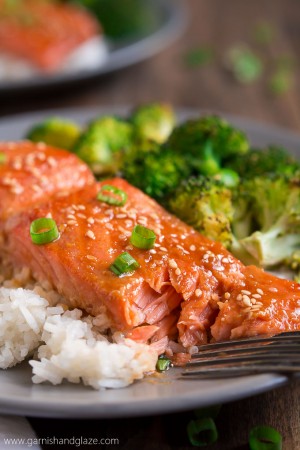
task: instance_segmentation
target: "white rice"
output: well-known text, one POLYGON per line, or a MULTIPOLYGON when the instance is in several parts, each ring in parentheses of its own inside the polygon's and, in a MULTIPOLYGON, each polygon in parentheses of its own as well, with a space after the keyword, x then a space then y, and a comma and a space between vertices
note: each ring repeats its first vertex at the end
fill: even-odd
POLYGON ((37 349, 37 360, 28 361, 33 369, 33 383, 49 382, 56 385, 65 380, 75 383, 82 382, 96 389, 108 388, 117 388, 127 386, 135 380, 143 378, 144 373, 154 371, 158 354, 146 344, 140 344, 125 338, 119 333, 115 333, 109 340, 107 336, 103 335, 110 325, 105 309, 96 317, 88 316, 83 318, 81 310, 64 311, 66 305, 59 306, 62 299, 58 294, 39 285, 33 283, 29 272, 23 271, 14 274, 13 278, 0 281, 5 287, 0 287, 0 369, 6 369, 15 365, 32 356, 37 349), (27 289, 17 287, 21 285, 27 289))
MULTIPOLYGON (((55 72, 55 74, 72 74, 97 70, 106 62, 108 54, 107 46, 102 36, 98 37, 98 36, 90 39, 82 44, 69 54, 60 67, 55 72)), ((25 60, 19 58, 11 55, 0 53, 0 80, 10 82, 24 80, 30 80, 34 77, 42 77, 53 76, 53 73, 47 73, 43 72, 25 60)))
POLYGON ((61 315, 50 316, 46 320, 42 337, 45 344, 38 349, 38 357, 40 361, 31 360, 30 364, 33 368, 33 383, 48 381, 54 384, 59 384, 65 379, 73 383, 78 383, 82 380, 85 385, 89 385, 96 389, 107 388, 119 388, 131 384, 134 380, 143 378, 144 374, 154 370, 158 355, 148 345, 136 343, 128 339, 123 339, 117 335, 118 342, 111 343, 102 335, 98 331, 94 324, 95 319, 90 316, 86 318, 81 319, 82 312, 77 309, 72 311, 68 311, 61 315))
POLYGON ((47 308, 48 302, 32 291, 26 290, 21 288, 17 289, 12 289, 0 288, 0 368, 5 369, 13 366, 30 356, 33 352, 40 344, 43 327, 48 314, 55 312, 63 312, 63 308, 47 308))

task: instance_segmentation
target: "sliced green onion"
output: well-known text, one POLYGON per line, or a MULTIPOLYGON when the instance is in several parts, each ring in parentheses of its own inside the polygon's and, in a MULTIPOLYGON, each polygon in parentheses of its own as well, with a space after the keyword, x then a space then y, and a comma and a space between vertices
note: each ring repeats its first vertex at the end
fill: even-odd
POLYGON ((251 450, 282 450, 282 437, 280 433, 275 429, 271 427, 267 426, 257 426, 250 431, 249 438, 249 446, 251 450))
POLYGON ((127 199, 127 193, 122 190, 114 186, 110 185, 103 185, 100 190, 97 196, 97 199, 110 205, 121 206, 122 206, 126 203, 127 199))
POLYGON ((0 165, 3 164, 5 164, 7 160, 6 154, 4 152, 0 152, 0 165))
POLYGON ((36 244, 46 244, 51 242, 55 240, 59 237, 59 232, 56 223, 53 219, 49 218, 40 218, 33 221, 30 226, 30 233, 32 241, 36 244))
POLYGON ((111 265, 110 270, 114 273, 119 276, 126 273, 132 272, 139 268, 139 264, 129 253, 125 252, 124 252, 119 255, 111 265))
POLYGON ((216 442, 218 438, 218 432, 214 420, 208 417, 200 419, 190 421, 187 426, 187 432, 190 443, 194 446, 203 447, 212 444, 216 442))
POLYGON ((136 225, 133 230, 132 233, 130 240, 131 244, 140 249, 151 249, 154 245, 156 238, 156 234, 150 229, 140 225, 136 225))
POLYGON ((157 362, 156 366, 156 370, 160 372, 163 372, 167 370, 171 367, 172 364, 170 359, 163 355, 160 355, 157 362))

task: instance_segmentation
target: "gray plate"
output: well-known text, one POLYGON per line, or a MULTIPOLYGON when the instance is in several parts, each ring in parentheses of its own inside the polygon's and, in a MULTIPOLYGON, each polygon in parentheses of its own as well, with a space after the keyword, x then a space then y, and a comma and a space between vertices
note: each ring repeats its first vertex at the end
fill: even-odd
POLYGON ((59 74, 48 76, 41 76, 32 78, 27 80, 7 82, 0 82, 0 96, 9 95, 24 92, 28 92, 61 88, 68 89, 78 84, 82 84, 99 78, 102 76, 142 61, 156 54, 168 46, 180 36, 184 29, 187 22, 187 12, 183 0, 151 0, 150 4, 157 19, 157 25, 147 34, 128 41, 107 40, 108 50, 108 57, 105 63, 95 69, 65 74, 59 74))
MULTIPOLYGON (((79 385, 65 384, 58 386, 46 385, 32 385, 31 380, 31 372, 29 366, 25 363, 12 369, 0 372, 0 413, 45 417, 84 418, 95 417, 104 418, 138 416, 142 415, 155 414, 185 410, 231 401, 258 394, 262 392, 276 388, 288 382, 288 378, 282 375, 274 374, 267 374, 243 377, 235 379, 228 379, 201 381, 183 380, 177 379, 181 369, 172 369, 167 374, 137 382, 126 388, 115 390, 95 391, 90 388, 79 385)), ((117 113, 122 114, 127 112, 128 108, 107 108, 103 109, 80 109, 48 111, 20 115, 0 120, 0 140, 16 140, 22 138, 30 126, 46 117, 57 115, 85 123, 98 115, 117 113)), ((295 155, 300 154, 300 137, 283 129, 267 126, 243 119, 228 116, 230 120, 246 131, 254 145, 265 145, 271 143, 275 143, 286 146, 295 155)), ((182 119, 198 113, 183 110, 178 115, 182 119)))

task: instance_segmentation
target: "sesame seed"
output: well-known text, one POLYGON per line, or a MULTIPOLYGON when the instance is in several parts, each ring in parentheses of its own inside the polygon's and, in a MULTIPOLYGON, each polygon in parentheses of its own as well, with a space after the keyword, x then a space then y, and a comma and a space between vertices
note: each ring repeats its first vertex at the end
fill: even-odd
POLYGON ((175 271, 175 273, 178 277, 181 273, 181 271, 178 267, 175 271))
POLYGON ((84 210, 87 208, 83 205, 78 205, 77 208, 78 206, 78 210, 84 210))
POLYGON ((113 225, 110 223, 106 223, 105 226, 107 229, 112 230, 114 229, 113 225))
POLYGON ((90 260, 97 261, 97 258, 91 255, 86 255, 86 258, 90 260))
POLYGON ((254 294, 251 296, 255 299, 260 299, 261 297, 261 295, 259 294, 254 294))
POLYGON ((165 252, 169 251, 164 247, 160 247, 160 250, 164 252, 165 252))
POLYGON ((76 220, 68 220, 67 223, 68 225, 72 225, 77 224, 76 220))
POLYGON ((85 236, 89 237, 91 239, 95 240, 96 238, 94 233, 90 230, 88 230, 85 234, 85 236))
POLYGON ((243 295, 242 300, 243 300, 243 304, 246 306, 251 306, 251 302, 249 297, 247 295, 243 295))
POLYGON ((173 259, 169 259, 169 266, 174 269, 176 269, 178 267, 176 261, 173 259))
POLYGON ((227 258, 223 258, 222 261, 224 263, 229 263, 229 259, 227 258))
POLYGON ((68 214, 67 217, 69 219, 76 220, 76 217, 72 214, 68 214))
POLYGON ((122 214, 117 214, 115 217, 118 219, 122 219, 127 217, 127 214, 124 214, 120 213, 122 214))
POLYGON ((251 292, 247 290, 241 290, 241 293, 247 295, 251 295, 251 292))
POLYGON ((224 297, 226 298, 224 299, 229 299, 230 297, 230 293, 229 292, 225 292, 224 297))
POLYGON ((47 160, 48 164, 52 167, 56 167, 57 166, 57 162, 54 158, 50 156, 50 157, 47 158, 47 160))
POLYGON ((195 295, 196 297, 200 297, 202 294, 202 293, 201 289, 196 289, 195 291, 195 295))
POLYGON ((131 234, 131 232, 120 226, 119 225, 118 229, 120 232, 124 234, 124 236, 129 237, 131 234))
POLYGON ((270 287, 269 290, 271 292, 278 292, 278 289, 274 287, 270 287))
POLYGON ((85 215, 81 213, 77 213, 77 217, 82 219, 86 219, 87 218, 86 215, 85 215))
POLYGON ((256 290, 258 294, 263 295, 264 293, 262 289, 258 288, 256 290))
POLYGON ((133 250, 133 246, 129 245, 128 245, 124 248, 127 250, 133 250))
POLYGON ((152 254, 156 254, 156 250, 154 249, 150 249, 149 253, 150 252, 152 254))
POLYGON ((95 221, 93 217, 89 217, 87 220, 88 223, 90 224, 94 224, 95 221))
POLYGON ((194 245, 192 245, 189 247, 191 251, 195 251, 196 250, 196 246, 194 245))
POLYGON ((242 300, 243 296, 240 294, 237 295, 237 299, 238 301, 242 300))
POLYGON ((211 296, 212 300, 216 300, 215 301, 219 300, 219 295, 215 293, 214 292, 211 296))

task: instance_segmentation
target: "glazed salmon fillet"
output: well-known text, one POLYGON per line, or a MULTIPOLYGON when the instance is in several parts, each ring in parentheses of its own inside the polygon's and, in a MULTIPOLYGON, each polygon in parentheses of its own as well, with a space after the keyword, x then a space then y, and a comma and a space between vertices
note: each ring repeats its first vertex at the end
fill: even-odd
POLYGON ((239 284, 243 277, 242 270, 244 266, 232 256, 218 243, 210 241, 167 212, 154 201, 122 179, 115 179, 104 182, 123 190, 129 196, 124 206, 112 206, 96 199, 102 184, 93 185, 62 198, 56 198, 36 208, 13 217, 7 221, 6 232, 8 243, 8 252, 14 263, 20 266, 29 266, 35 278, 41 281, 47 280, 74 305, 95 316, 106 306, 113 328, 129 332, 128 336, 142 341, 145 336, 153 341, 164 339, 167 334, 175 338, 178 329, 180 341, 185 347, 206 341, 209 328, 219 310, 218 302, 222 301, 229 288, 239 284), (54 218, 60 230, 60 237, 57 241, 44 245, 37 245, 31 242, 29 231, 31 221, 45 216, 54 218), (135 224, 141 224, 155 231, 157 237, 155 245, 151 250, 141 250, 132 246, 129 239, 135 224), (109 269, 112 263, 125 250, 141 265, 139 269, 127 276, 118 277, 109 269))
POLYGON ((37 144, 27 141, 15 143, 9 142, 0 143, 0 226, 6 218, 21 211, 45 201, 54 194, 60 195, 64 195, 71 190, 81 189, 85 186, 95 182, 93 175, 87 166, 74 155, 64 150, 57 149, 43 144, 37 144))
POLYGON ((254 266, 247 266, 244 270, 245 277, 244 282, 238 289, 233 289, 225 302, 221 305, 221 309, 214 324, 211 328, 211 332, 214 340, 219 341, 265 334, 271 335, 287 331, 293 331, 300 330, 300 284, 283 279, 278 278, 254 266))
POLYGON ((69 54, 81 44, 92 37, 100 33, 100 28, 98 23, 95 18, 82 8, 77 7, 73 5, 61 4, 44 0, 25 0, 14 2, 8 2, 5 0, 0 0, 0 51, 12 55, 23 58, 37 67, 45 71, 50 71, 55 69, 60 66, 64 59, 69 54))

